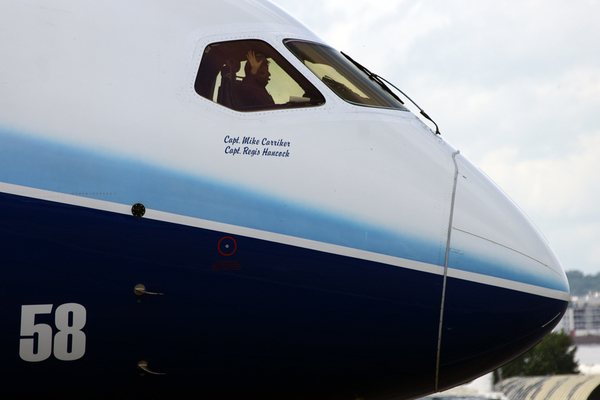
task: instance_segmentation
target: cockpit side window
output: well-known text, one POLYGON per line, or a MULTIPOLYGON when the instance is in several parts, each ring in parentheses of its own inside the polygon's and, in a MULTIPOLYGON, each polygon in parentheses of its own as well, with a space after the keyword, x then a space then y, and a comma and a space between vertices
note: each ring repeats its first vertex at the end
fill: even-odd
POLYGON ((240 40, 214 43, 209 45, 205 48, 195 83, 195 89, 198 94, 206 98, 231 109, 244 112, 318 106, 324 104, 325 100, 319 91, 282 56, 267 43, 259 40, 240 40))
POLYGON ((400 101, 372 80, 353 63, 339 52, 330 47, 315 43, 292 39, 288 39, 283 42, 287 48, 303 62, 306 66, 334 92, 345 101, 359 105, 397 109, 407 111, 400 101))

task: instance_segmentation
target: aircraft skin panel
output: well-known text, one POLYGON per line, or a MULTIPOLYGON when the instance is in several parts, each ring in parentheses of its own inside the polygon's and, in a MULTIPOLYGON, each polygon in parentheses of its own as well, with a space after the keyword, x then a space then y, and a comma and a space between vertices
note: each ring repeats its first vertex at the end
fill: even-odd
MULTIPOLYGON (((316 119, 313 109, 288 116, 286 124, 278 120, 236 122, 224 117, 216 124, 197 116, 180 132, 148 130, 146 136, 144 126, 120 132, 118 139, 111 136, 116 133, 97 133, 106 143, 98 148, 75 140, 43 140, 48 131, 31 133, 23 126, 2 129, 0 134, 12 148, 0 149, 7 169, 1 172, 3 181, 65 193, 86 193, 110 192, 127 198, 110 197, 115 201, 128 203, 139 194, 134 191, 141 185, 153 185, 144 175, 156 171, 166 176, 173 175, 180 184, 183 178, 214 182, 241 190, 250 191, 334 213, 347 213, 357 218, 396 229, 401 225, 411 226, 411 235, 430 237, 438 234, 445 244, 447 226, 441 222, 448 219, 453 167, 449 154, 451 147, 430 137, 430 132, 414 126, 414 117, 406 121, 388 116, 365 118, 330 116, 325 108, 316 119), (409 209, 411 198, 426 193, 418 214, 409 209), (282 141, 289 146, 262 145, 263 141, 282 141), (42 174, 55 174, 54 179, 39 178, 28 185, 23 182, 34 180, 42 174), (245 138, 259 140, 259 145, 243 144, 245 138), (266 151, 284 153, 282 157, 263 155, 266 151), (65 180, 62 187, 51 186, 53 180, 65 180), (259 152, 260 156, 244 155, 246 149, 259 152), (386 185, 385 196, 378 195, 382 185, 386 185), (149 141, 153 142, 153 151, 145 151, 149 141), (20 163, 23 172, 9 166, 20 163), (128 176, 127 168, 132 168, 135 176, 128 176), (30 176, 24 172, 37 168, 30 176), (308 117, 319 124, 307 123, 308 117), (126 154, 137 149, 134 157, 126 154), (124 183, 131 190, 121 190, 124 183), (150 172, 139 171, 147 166, 150 172), (67 166, 67 159, 74 167, 67 166)), ((80 133, 96 129, 94 120, 82 127, 80 133)), ((190 216, 191 210, 163 209, 190 216)))
POLYGON ((477 168, 459 154, 458 161, 458 179, 453 218, 452 238, 450 243, 449 266, 465 271, 474 272, 529 284, 534 284, 565 293, 569 292, 568 281, 559 261, 544 237, 528 218, 515 204, 511 199, 477 168))
MULTIPOLYGON (((199 385, 198 393, 225 399, 239 396, 267 380, 281 383, 271 387, 273 397, 297 382, 305 384, 296 394, 321 393, 323 398, 346 398, 350 387, 359 392, 375 393, 382 388, 403 388, 405 394, 431 391, 434 379, 438 317, 433 310, 439 309, 443 276, 294 246, 221 232, 2 193, 0 200, 4 212, 0 241, 6 245, 3 258, 11 268, 3 268, 2 320, 16 329, 2 331, 0 339, 6 390, 13 390, 10 377, 27 375, 39 384, 20 391, 28 396, 44 391, 58 375, 68 374, 74 393, 95 387, 102 394, 101 384, 108 378, 112 387, 123 387, 123 397, 147 384, 158 394, 177 390, 177 384, 193 378, 199 385), (54 307, 75 303, 84 307, 88 316, 84 328, 86 344, 84 356, 70 363, 52 356, 35 363, 18 362, 20 312, 21 306, 50 304, 54 307), (147 360, 155 371, 169 373, 164 385, 127 371, 140 360, 147 360), (134 286, 140 283, 163 296, 135 295, 134 286), (421 361, 408 365, 398 361, 405 357, 421 361), (266 378, 260 369, 281 371, 266 378), (203 382, 211 382, 210 388, 203 389, 203 382), (235 377, 236 385, 227 384, 235 377), (28 286, 27 294, 19 290, 28 286)), ((490 342, 500 349, 507 338, 519 341, 518 330, 506 330, 523 323, 533 327, 564 309, 567 302, 451 278, 448 285, 442 349, 442 368, 489 350, 490 342), (470 307, 473 297, 480 299, 476 315, 470 307), (515 315, 514 305, 519 303, 520 315, 515 315), (469 332, 461 331, 468 318, 469 332)), ((35 323, 53 325, 52 314, 39 314, 35 323)), ((501 351, 494 359, 503 360, 501 351)))
MULTIPOLYGON (((136 385, 154 384, 150 377, 140 377, 133 368, 139 360, 146 360, 154 370, 167 373, 168 384, 155 390, 176 390, 178 381, 190 392, 186 379, 199 380, 198 393, 212 394, 224 399, 234 397, 266 379, 289 386, 290 382, 305 382, 307 393, 341 391, 334 398, 349 390, 341 387, 367 373, 358 388, 364 390, 377 382, 382 383, 400 375, 417 373, 396 362, 398 354, 424 357, 417 370, 434 375, 435 362, 436 312, 440 303, 442 276, 221 232, 2 193, 0 200, 4 215, 0 239, 5 246, 3 281, 1 317, 8 328, 1 333, 2 374, 6 377, 26 375, 37 383, 20 391, 27 395, 44 391, 53 380, 67 373, 73 390, 89 391, 108 379, 111 387, 123 387, 123 397, 136 385), (72 362, 58 360, 53 354, 43 361, 28 363, 19 359, 20 310, 23 305, 54 304, 53 308, 70 302, 82 305, 87 311, 85 354, 72 362), (428 350, 401 339, 409 321, 416 321, 428 350), (163 296, 135 295, 134 286, 140 283, 163 296), (233 238, 235 249, 223 247, 223 238, 233 238), (263 376, 261 369, 269 370, 276 365, 280 373, 263 376), (215 389, 214 380, 222 382, 224 389, 215 389), (211 388, 203 389, 206 382, 212 382, 211 388), (235 378, 236 385, 226 384, 235 378)), ((37 324, 54 325, 51 314, 36 316, 37 324)), ((16 390, 7 378, 4 390, 16 390)))
POLYGON ((505 364, 505 355, 536 344, 543 337, 552 330, 556 321, 562 317, 568 305, 568 301, 558 297, 551 301, 547 301, 542 297, 527 293, 512 291, 503 288, 491 286, 484 290, 480 283, 448 277, 441 342, 439 390, 444 390, 453 386, 458 377, 479 368, 491 371, 505 364), (468 307, 468 302, 483 302, 477 307, 468 307), (491 299, 499 299, 497 303, 489 302, 484 297, 491 299), (512 315, 510 310, 520 310, 512 315), (528 328, 522 331, 523 326, 528 328), (464 343, 470 343, 467 347, 464 343))
POLYGON ((563 297, 568 301, 568 284, 551 268, 530 257, 494 243, 460 232, 454 231, 448 264, 450 268, 454 268, 460 271, 469 272, 545 288, 564 293, 563 297))
MULTIPOLYGON (((308 150, 301 154, 292 154, 296 159, 269 160, 272 171, 264 174, 255 164, 261 161, 248 158, 237 163, 223 152, 227 145, 219 135, 221 150, 212 158, 226 165, 234 165, 233 170, 245 176, 238 185, 226 176, 207 177, 200 174, 192 175, 187 173, 139 162, 55 144, 34 138, 5 134, 5 144, 0 151, 0 179, 8 183, 128 205, 142 203, 146 208, 323 242, 443 266, 446 229, 443 222, 448 211, 443 205, 450 190, 449 178, 435 189, 439 195, 423 201, 420 213, 405 206, 411 196, 428 190, 418 180, 418 175, 407 175, 390 188, 390 195, 376 196, 377 181, 349 185, 345 181, 357 181, 367 166, 363 163, 334 171, 325 159, 308 150), (324 187, 320 189, 317 177, 306 180, 306 170, 328 168, 337 180, 323 180, 324 187), (304 191, 303 198, 291 198, 286 188, 291 184, 296 185, 295 191, 304 191), (380 203, 376 216, 371 204, 366 210, 360 205, 374 202, 380 203), (266 184, 271 190, 255 190, 266 184), (357 174, 346 174, 351 167, 357 174), (320 196, 310 196, 308 192, 316 192, 320 196), (298 170, 298 163, 307 165, 298 170)), ((383 165, 379 179, 391 180, 398 172, 383 165)), ((428 187, 436 187, 434 181, 426 183, 428 187)), ((438 174, 442 176, 450 172, 441 170, 438 174)), ((366 162, 375 162, 370 154, 366 162)))

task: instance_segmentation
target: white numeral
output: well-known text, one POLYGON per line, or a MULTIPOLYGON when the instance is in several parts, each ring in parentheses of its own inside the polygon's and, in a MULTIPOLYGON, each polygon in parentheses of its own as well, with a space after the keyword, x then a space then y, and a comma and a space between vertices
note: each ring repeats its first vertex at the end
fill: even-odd
POLYGON ((21 336, 28 336, 31 338, 20 338, 20 356, 24 361, 35 362, 46 360, 51 355, 52 347, 52 328, 46 324, 35 324, 35 318, 36 314, 50 314, 52 309, 52 305, 49 304, 45 305, 23 305, 21 315, 21 336), (37 332, 37 352, 35 352, 35 338, 33 337, 37 332))
POLYGON ((55 312, 55 324, 58 331, 54 338, 54 355, 57 359, 65 361, 75 360, 80 358, 85 354, 86 335, 81 329, 85 326, 86 320, 86 310, 82 305, 74 303, 67 303, 58 307, 55 312), (68 324, 71 318, 71 325, 68 324))
POLYGON ((49 304, 35 305, 23 305, 21 313, 21 325, 20 356, 24 361, 33 362, 43 361, 49 358, 54 347, 54 355, 58 360, 69 361, 80 359, 85 354, 86 346, 86 335, 82 330, 86 323, 86 308, 76 303, 67 303, 57 307, 55 311, 55 325, 58 330, 53 341, 53 330, 49 324, 35 323, 36 314, 51 314, 53 305, 49 304))

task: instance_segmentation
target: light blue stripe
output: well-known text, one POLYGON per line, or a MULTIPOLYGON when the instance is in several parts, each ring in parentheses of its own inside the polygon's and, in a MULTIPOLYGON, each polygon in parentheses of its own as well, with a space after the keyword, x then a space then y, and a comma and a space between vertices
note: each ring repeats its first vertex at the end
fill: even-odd
POLYGON ((448 267, 464 271, 471 272, 536 286, 565 292, 569 292, 568 282, 551 269, 540 265, 541 268, 547 268, 546 273, 542 274, 537 271, 533 271, 529 269, 523 268, 516 269, 514 265, 504 265, 493 260, 481 257, 471 256, 466 253, 458 253, 450 251, 448 267))

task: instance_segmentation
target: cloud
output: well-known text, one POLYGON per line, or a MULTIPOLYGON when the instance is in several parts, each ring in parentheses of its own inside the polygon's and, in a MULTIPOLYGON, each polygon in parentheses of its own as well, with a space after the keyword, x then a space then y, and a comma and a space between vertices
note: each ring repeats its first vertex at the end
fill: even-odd
POLYGON ((549 156, 536 159, 519 160, 519 149, 515 147, 506 147, 487 153, 479 164, 480 168, 494 179, 532 219, 546 236, 565 265, 566 269, 580 269, 590 272, 600 270, 600 248, 597 244, 600 240, 600 210, 596 205, 600 203, 600 132, 590 135, 579 135, 571 147, 558 156, 549 156))
POLYGON ((408 0, 402 1, 387 0, 374 2, 367 0, 355 0, 351 2, 339 0, 331 0, 320 2, 312 0, 301 2, 286 0, 275 0, 278 4, 298 18, 330 44, 340 50, 355 55, 357 61, 368 64, 370 69, 381 74, 385 67, 396 64, 406 56, 417 39, 448 24, 450 20, 441 13, 434 10, 424 2, 408 0))
POLYGON ((555 218, 560 215, 560 219, 577 220, 591 214, 600 217, 600 208, 590 209, 590 202, 600 204, 600 136, 600 132, 593 135, 582 135, 578 137, 572 149, 564 152, 557 157, 551 156, 535 159, 518 160, 519 149, 515 147, 507 147, 491 151, 485 155, 479 165, 481 169, 492 176, 508 192, 518 194, 518 203, 524 207, 531 210, 535 209, 537 214, 546 218, 555 218))

